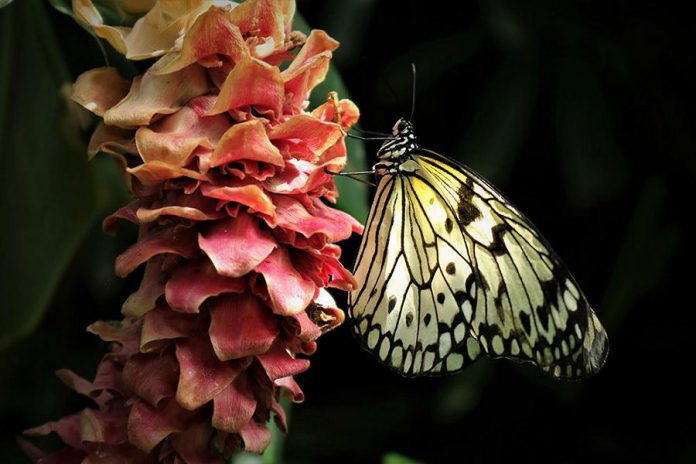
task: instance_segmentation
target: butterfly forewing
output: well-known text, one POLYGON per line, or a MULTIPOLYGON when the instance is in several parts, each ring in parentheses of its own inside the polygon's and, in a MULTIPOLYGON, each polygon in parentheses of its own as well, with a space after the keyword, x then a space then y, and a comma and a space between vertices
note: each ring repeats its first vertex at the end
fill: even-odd
POLYGON ((533 362, 554 377, 580 378, 598 371, 605 360, 608 344, 605 332, 571 275, 535 227, 490 184, 464 166, 430 151, 417 149, 408 160, 400 164, 398 173, 381 177, 355 268, 356 280, 362 285, 350 295, 349 307, 354 330, 363 341, 364 347, 377 355, 380 361, 403 375, 414 376, 459 371, 482 356, 501 357, 533 362))

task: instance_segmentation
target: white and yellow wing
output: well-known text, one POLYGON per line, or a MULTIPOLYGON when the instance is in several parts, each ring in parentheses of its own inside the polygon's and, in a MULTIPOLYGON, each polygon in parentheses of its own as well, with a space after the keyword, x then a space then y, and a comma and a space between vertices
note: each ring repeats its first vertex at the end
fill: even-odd
POLYGON ((533 362, 554 377, 581 378, 597 372, 604 362, 608 349, 606 333, 572 276, 534 226, 483 179, 462 165, 429 151, 421 150, 412 159, 402 164, 398 175, 386 175, 380 180, 356 263, 355 276, 360 286, 349 295, 349 313, 353 328, 367 350, 374 353, 384 364, 405 376, 431 375, 458 371, 483 356, 533 362))

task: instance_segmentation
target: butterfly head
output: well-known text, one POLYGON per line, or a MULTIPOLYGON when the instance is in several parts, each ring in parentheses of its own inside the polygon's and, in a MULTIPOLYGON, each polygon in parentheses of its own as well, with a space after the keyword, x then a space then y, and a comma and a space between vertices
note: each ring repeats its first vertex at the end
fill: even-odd
POLYGON ((414 131, 413 124, 405 118, 400 118, 393 127, 392 132, 393 136, 385 141, 380 148, 377 153, 378 158, 382 161, 398 161, 402 160, 418 147, 417 140, 414 131))

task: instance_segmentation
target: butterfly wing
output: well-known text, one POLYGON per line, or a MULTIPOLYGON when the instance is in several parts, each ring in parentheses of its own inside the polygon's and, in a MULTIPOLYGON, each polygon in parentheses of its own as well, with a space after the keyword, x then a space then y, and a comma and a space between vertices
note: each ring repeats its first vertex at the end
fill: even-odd
POLYGON ((536 228, 490 184, 464 166, 432 152, 421 150, 402 166, 400 174, 382 177, 371 212, 355 270, 356 278, 362 285, 350 295, 350 309, 355 331, 364 341, 365 348, 375 353, 384 364, 406 376, 456 372, 482 356, 510 358, 534 363, 554 377, 581 378, 599 371, 609 349, 606 333, 571 275, 536 228))

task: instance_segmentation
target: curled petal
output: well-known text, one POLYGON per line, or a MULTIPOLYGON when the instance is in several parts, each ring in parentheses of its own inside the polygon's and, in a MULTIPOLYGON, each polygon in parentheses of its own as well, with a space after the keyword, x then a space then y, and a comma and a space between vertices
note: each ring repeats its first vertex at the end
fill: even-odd
POLYGON ((250 53, 237 26, 231 23, 227 18, 225 13, 221 8, 211 7, 208 11, 200 15, 186 35, 183 42, 181 52, 168 55, 160 59, 153 67, 153 72, 160 74, 167 74, 178 71, 195 62, 217 55, 222 55, 228 57, 234 62, 239 62, 250 53))
POLYGON ((256 357, 263 367, 270 380, 274 381, 281 378, 296 375, 306 370, 309 366, 309 361, 305 359, 301 359, 295 358, 292 354, 288 352, 283 343, 276 342, 273 347, 267 352, 256 357))
POLYGON ((360 224, 347 214, 326 206, 318 199, 312 199, 313 208, 308 209, 298 200, 286 195, 273 195, 272 199, 276 207, 275 224, 279 227, 299 233, 308 239, 314 235, 321 235, 331 242, 347 239, 355 228, 361 231, 360 224))
POLYGON ((353 289, 357 285, 355 280, 351 273, 344 268, 342 264, 338 261, 337 256, 333 256, 331 251, 333 248, 328 244, 320 253, 313 250, 296 251, 293 255, 293 262, 300 273, 306 278, 310 279, 319 287, 330 287, 339 288, 347 291, 353 289))
POLYGON ((229 181, 224 185, 204 184, 201 188, 202 193, 206 196, 227 202, 235 202, 249 207, 249 212, 259 212, 272 217, 275 213, 275 206, 268 195, 263 188, 255 183, 236 181, 229 181))
POLYGON ((210 113, 215 114, 244 107, 254 106, 258 112, 262 113, 270 111, 277 117, 281 114, 284 96, 283 84, 279 69, 255 58, 245 58, 237 64, 229 74, 222 86, 217 100, 210 113))
POLYGON ((179 227, 172 227, 166 229, 160 233, 147 237, 143 237, 125 252, 117 257, 116 262, 116 274, 121 277, 125 277, 141 264, 156 255, 164 253, 171 253, 188 258, 192 258, 197 255, 196 238, 195 230, 191 228, 179 227))
POLYGON ((163 401, 159 407, 154 407, 142 400, 136 400, 131 408, 127 424, 128 438, 131 443, 143 451, 149 452, 169 435, 186 429, 188 424, 194 417, 193 413, 184 409, 173 399, 163 401))
POLYGON ((209 88, 208 80, 203 67, 192 65, 177 72, 162 76, 148 71, 144 75, 136 77, 127 96, 117 104, 104 113, 104 122, 109 125, 130 128, 149 124, 155 115, 171 114, 177 111, 193 98, 207 93, 209 88))
POLYGON ((223 135, 215 149, 211 158, 210 166, 215 167, 242 159, 260 161, 281 167, 285 164, 282 156, 277 148, 270 142, 264 126, 261 120, 253 120, 234 125, 223 135))
POLYGON ((152 351, 159 346, 158 342, 187 337, 203 332, 206 328, 206 321, 193 315, 179 313, 172 311, 167 307, 161 306, 147 313, 144 319, 140 341, 140 351, 145 352, 152 351))
POLYGON ((79 376, 69 369, 60 369, 56 371, 56 376, 67 386, 78 393, 85 396, 91 397, 96 389, 93 383, 79 376))
POLYGON ((286 391, 286 396, 291 400, 296 403, 300 403, 304 401, 304 394, 299 386, 292 376, 280 378, 274 381, 274 385, 284 388, 286 391))
POLYGON ((123 27, 116 27, 105 25, 103 18, 97 9, 93 4, 91 0, 73 0, 73 11, 76 17, 85 23, 91 26, 97 36, 106 40, 120 53, 125 55, 127 52, 127 46, 125 42, 126 37, 131 28, 123 27))
POLYGON ((275 52, 285 50, 284 44, 286 37, 290 32, 291 21, 295 10, 294 1, 286 0, 262 0, 258 1, 242 3, 230 12, 229 17, 230 21, 237 25, 243 34, 249 34, 253 31, 256 37, 264 38, 260 41, 255 41, 253 49, 256 56, 260 58, 265 57, 275 52))
POLYGON ((113 353, 120 353, 125 356, 129 356, 139 351, 139 345, 140 333, 142 326, 142 320, 125 319, 122 321, 98 321, 88 326, 86 331, 98 335, 103 341, 115 342, 122 346, 120 350, 112 350, 113 353))
POLYGON ((166 277, 162 270, 164 256, 155 256, 147 261, 143 278, 137 291, 133 293, 127 298, 122 307, 122 314, 127 316, 138 317, 142 316, 149 311, 155 308, 157 300, 164 292, 166 277))
POLYGON ((314 298, 315 286, 311 281, 305 280, 293 265, 286 249, 282 246, 277 248, 260 264, 256 268, 256 272, 263 275, 274 312, 286 316, 296 314, 305 309, 314 298))
POLYGON ((150 354, 143 354, 139 353, 130 358, 126 363, 123 369, 123 380, 130 390, 153 406, 157 406, 163 399, 175 396, 178 377, 178 365, 175 358, 170 354, 161 355, 156 353, 150 354))
POLYGON ((159 56, 173 49, 177 40, 188 27, 188 22, 195 18, 198 13, 208 6, 206 1, 197 0, 192 2, 173 2, 157 1, 145 16, 138 19, 131 30, 125 38, 125 42, 127 49, 126 57, 131 60, 141 60, 159 56), (176 4, 175 8, 171 7, 176 4))
POLYGON ((161 161, 151 161, 140 165, 134 168, 128 168, 127 172, 133 175, 145 186, 154 186, 168 180, 182 177, 199 180, 207 180, 207 177, 195 170, 174 166, 161 161))
POLYGON ((313 88, 324 80, 327 73, 333 50, 338 46, 338 42, 332 39, 323 31, 313 29, 301 50, 291 64, 282 74, 285 92, 288 97, 285 108, 290 112, 296 113, 301 110, 304 102, 313 88))
POLYGON ((212 424, 215 428, 230 433, 237 433, 251 420, 256 408, 257 404, 250 386, 248 380, 246 373, 242 373, 224 390, 214 398, 214 404, 212 424))
POLYGON ((57 421, 49 422, 37 427, 26 430, 24 434, 35 436, 47 435, 51 433, 57 433, 63 442, 72 447, 80 449, 83 448, 81 426, 80 413, 64 417, 57 421))
POLYGON ((310 115, 302 114, 291 118, 271 130, 269 136, 272 141, 284 142, 291 144, 291 150, 296 150, 305 147, 314 154, 318 155, 324 152, 328 148, 336 143, 342 136, 340 127, 336 124, 324 122, 310 115))
POLYGON ((248 366, 250 359, 231 361, 219 361, 207 337, 190 337, 178 341, 176 345, 176 355, 179 365, 180 374, 176 397, 177 402, 185 408, 191 410, 198 408, 212 399, 223 390, 248 366))
POLYGON ((128 158, 138 152, 134 142, 134 131, 128 130, 106 125, 101 121, 92 135, 87 148, 88 159, 92 159, 99 153, 103 153, 114 158, 117 162, 122 173, 127 186, 131 187, 130 176, 126 175, 126 170, 128 166, 128 158))
POLYGON ((264 425, 259 424, 252 420, 245 425, 240 432, 240 434, 244 443, 244 450, 247 452, 261 454, 269 445, 271 437, 271 431, 264 425))
POLYGON ((325 122, 331 122, 338 123, 346 131, 356 123, 360 116, 359 108, 350 100, 346 99, 338 100, 335 92, 330 92, 330 97, 327 102, 314 109, 311 114, 325 122))
POLYGON ((195 149, 200 146, 210 148, 214 146, 230 125, 230 120, 226 115, 206 116, 200 116, 192 106, 185 106, 174 114, 164 117, 151 126, 138 128, 135 138, 139 154, 145 162, 154 161, 161 161, 174 166, 181 167, 186 166, 192 159, 195 149))
POLYGON ((235 359, 264 353, 271 347, 278 334, 278 324, 271 310, 263 305, 250 293, 245 293, 241 295, 230 295, 217 299, 210 304, 211 322, 209 332, 211 341, 217 357, 221 360, 235 359))
MULTIPOLYGON (((91 394, 94 396, 100 391, 106 390, 117 393, 119 396, 124 397, 129 393, 123 381, 122 376, 123 364, 108 356, 103 358, 98 367, 93 384, 96 390, 91 394)), ((101 406, 100 401, 102 395, 100 397, 94 400, 101 406)))
POLYGON ((189 464, 225 464, 225 461, 220 456, 216 456, 210 449, 210 442, 214 432, 210 425, 207 421, 201 421, 189 426, 183 431, 172 435, 170 440, 171 446, 176 453, 178 458, 175 462, 179 462, 189 464))
POLYGON ((241 279, 231 278, 219 275, 209 260, 198 260, 179 266, 167 282, 165 292, 167 301, 173 310, 188 313, 198 313, 201 305, 208 298, 225 293, 239 293, 244 291, 247 285, 245 281, 241 279))
POLYGON ((100 67, 88 71, 80 75, 74 84, 73 89, 72 99, 90 111, 99 116, 103 116, 105 112, 114 106, 128 94, 131 85, 129 81, 121 77, 116 69, 112 67, 100 67))
POLYGON ((268 231, 261 228, 258 222, 253 216, 240 212, 236 218, 218 221, 208 230, 207 234, 199 236, 199 247, 208 255, 219 274, 229 277, 239 277, 246 274, 258 266, 273 250, 276 246, 276 242, 268 231))
POLYGON ((116 404, 104 410, 99 410, 85 409, 80 414, 81 439, 85 442, 103 443, 113 445, 121 444, 127 442, 126 426, 128 414, 128 408, 122 405, 116 404))

